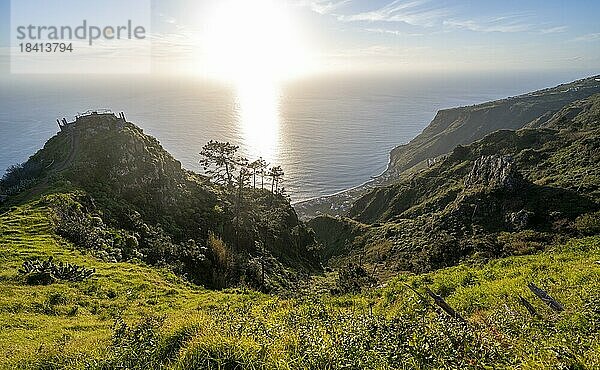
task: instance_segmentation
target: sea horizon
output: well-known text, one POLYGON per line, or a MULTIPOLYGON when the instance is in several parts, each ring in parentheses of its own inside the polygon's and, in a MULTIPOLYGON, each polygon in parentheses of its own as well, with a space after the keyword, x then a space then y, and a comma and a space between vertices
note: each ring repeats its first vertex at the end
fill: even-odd
POLYGON ((25 77, 12 76, 0 88, 0 136, 12 138, 0 150, 0 168, 23 162, 43 146, 44 142, 58 131, 55 119, 72 119, 76 114, 89 110, 108 108, 115 112, 124 111, 128 119, 158 139, 163 145, 186 169, 202 173, 198 153, 208 140, 228 141, 240 146, 241 153, 250 158, 264 157, 272 164, 281 165, 286 173, 284 186, 294 203, 336 194, 363 185, 384 172, 388 165, 390 150, 411 140, 427 126, 439 110, 476 104, 522 94, 593 75, 587 71, 553 72, 509 71, 491 74, 480 72, 469 74, 432 73, 414 76, 389 74, 338 75, 308 77, 266 88, 262 99, 244 102, 244 92, 231 85, 200 78, 194 81, 176 77, 141 80, 126 78, 99 77, 84 81, 52 76, 25 77), (255 127, 255 121, 267 125, 269 136, 255 127))

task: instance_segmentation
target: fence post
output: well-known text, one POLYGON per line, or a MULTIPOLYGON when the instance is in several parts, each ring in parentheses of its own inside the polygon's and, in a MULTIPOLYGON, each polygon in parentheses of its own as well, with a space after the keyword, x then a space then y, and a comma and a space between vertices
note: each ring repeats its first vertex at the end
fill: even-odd
POLYGON ((528 311, 531 315, 535 317, 539 317, 539 315, 531 303, 527 300, 521 296, 519 294, 519 301, 528 311))
POLYGON ((528 287, 535 295, 549 306, 553 310, 557 312, 564 311, 564 306, 552 297, 546 292, 530 282, 528 283, 528 287))
POLYGON ((464 323, 467 324, 467 321, 459 314, 440 296, 436 294, 427 287, 425 287, 425 289, 428 294, 440 308, 446 312, 446 313, 464 323))

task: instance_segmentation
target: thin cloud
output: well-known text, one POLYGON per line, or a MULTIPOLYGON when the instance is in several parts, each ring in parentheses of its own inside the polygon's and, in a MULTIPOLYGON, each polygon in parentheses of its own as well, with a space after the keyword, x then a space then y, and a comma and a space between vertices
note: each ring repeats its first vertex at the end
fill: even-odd
MULTIPOLYGON (((567 26, 561 26, 545 27, 532 21, 533 15, 529 14, 514 14, 492 17, 484 17, 472 19, 462 19, 456 9, 448 7, 441 7, 430 0, 395 0, 380 8, 355 14, 336 14, 338 20, 344 22, 352 22, 387 23, 398 22, 416 26, 432 28, 437 25, 441 30, 464 29, 472 31, 486 33, 493 32, 505 33, 528 32, 533 32, 541 34, 548 34, 561 33, 567 31, 567 26)), ((350 0, 333 1, 315 0, 309 2, 313 10, 322 14, 330 14, 348 4, 350 0)), ((371 27, 364 30, 382 34, 407 35, 400 31, 389 30, 384 27, 371 27)))
POLYGON ((392 30, 379 28, 366 28, 365 31, 373 33, 384 34, 388 34, 396 36, 410 36, 414 37, 423 36, 425 35, 421 33, 408 33, 396 30, 392 30))
POLYGON ((600 33, 590 33, 588 34, 582 35, 573 39, 572 41, 579 42, 585 42, 596 41, 600 40, 600 33))
POLYGON ((350 3, 350 0, 341 0, 339 1, 312 1, 310 4, 310 8, 315 12, 321 14, 330 14, 335 11, 341 8, 350 3))
POLYGON ((567 31, 568 27, 566 26, 556 26, 558 27, 545 28, 547 29, 542 29, 538 32, 541 34, 549 34, 562 33, 566 31, 567 31))
POLYGON ((329 0, 311 0, 307 1, 301 1, 299 5, 309 7, 313 11, 322 15, 330 14, 339 9, 349 4, 352 0, 327 1, 329 0))
POLYGON ((338 16, 339 21, 350 22, 364 21, 373 22, 381 21, 388 22, 401 22, 418 26, 432 26, 439 23, 442 19, 450 14, 450 10, 446 8, 435 7, 429 6, 430 2, 426 0, 404 1, 396 0, 383 7, 372 11, 349 15, 342 15, 338 16))
POLYGON ((492 32, 509 33, 530 31, 535 28, 535 25, 526 21, 526 17, 522 15, 509 15, 498 17, 466 20, 450 19, 443 22, 444 25, 452 28, 466 29, 471 31, 480 32, 492 32))

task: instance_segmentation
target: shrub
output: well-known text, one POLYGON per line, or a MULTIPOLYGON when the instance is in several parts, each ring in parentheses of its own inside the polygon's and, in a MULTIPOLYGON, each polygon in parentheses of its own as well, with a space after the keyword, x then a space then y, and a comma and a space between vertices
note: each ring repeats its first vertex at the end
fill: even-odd
POLYGON ((75 264, 59 262, 54 262, 53 257, 51 257, 45 261, 41 261, 38 259, 25 261, 22 266, 19 272, 27 277, 27 283, 31 285, 47 285, 52 283, 57 280, 62 280, 74 282, 82 281, 89 278, 95 273, 95 269, 89 269, 75 264))
POLYGON ((225 242, 220 238, 211 233, 210 232, 208 239, 208 250, 213 268, 213 275, 212 279, 213 283, 216 288, 222 288, 226 286, 228 273, 230 266, 230 255, 229 250, 225 242))
POLYGON ((600 212, 596 212, 594 213, 589 213, 579 216, 575 221, 575 227, 581 234, 588 235, 600 234, 600 212))
POLYGON ((529 230, 513 233, 503 232, 498 237, 498 241, 503 247, 505 255, 523 255, 532 254, 543 250, 546 245, 550 244, 553 240, 553 235, 529 230))
POLYGON ((364 288, 373 286, 377 281, 367 272, 363 266, 351 263, 339 270, 338 274, 338 278, 336 282, 336 289, 337 293, 358 293, 364 288))
POLYGON ((42 173, 43 166, 37 162, 33 161, 29 161, 22 164, 13 165, 8 168, 3 176, 0 180, 0 192, 5 193, 10 195, 18 193, 30 187, 42 173))
POLYGON ((159 357, 161 339, 160 330, 164 322, 164 317, 149 316, 143 319, 133 326, 126 324, 120 317, 115 321, 113 335, 111 343, 105 356, 101 360, 91 361, 86 368, 101 369, 157 369, 162 368, 162 360, 160 355, 159 357))
POLYGON ((83 195, 55 195, 48 198, 50 205, 54 211, 55 215, 56 230, 58 234, 75 244, 79 249, 92 252, 98 257, 108 261, 119 261, 137 256, 137 251, 132 249, 135 245, 126 233, 119 233, 106 226, 101 218, 97 214, 91 213, 94 209, 94 200, 83 195), (123 256, 124 250, 129 252, 131 255, 123 256))

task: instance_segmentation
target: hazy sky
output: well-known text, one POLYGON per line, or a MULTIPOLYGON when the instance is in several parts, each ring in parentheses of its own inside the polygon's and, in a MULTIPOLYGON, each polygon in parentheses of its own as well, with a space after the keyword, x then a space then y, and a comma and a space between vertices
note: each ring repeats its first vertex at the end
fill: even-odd
MULTIPOLYGON (((270 10, 269 0, 246 0, 244 11, 236 10, 240 1, 152 0, 152 34, 155 71, 188 73, 206 69, 207 52, 206 44, 233 42, 235 47, 244 46, 243 53, 234 56, 243 60, 255 51, 271 59, 278 53, 291 53, 301 59, 309 72, 368 70, 497 70, 562 69, 600 71, 600 0, 559 1, 555 0, 451 1, 407 0, 277 0, 277 13, 270 10), (215 22, 221 24, 218 32, 233 32, 226 36, 210 34, 215 22), (268 27, 261 33, 252 33, 252 27, 268 27), (286 33, 271 28, 279 28, 282 23, 286 33), (253 40, 244 39, 247 30, 253 40), (215 16, 219 3, 222 9, 215 16), (227 20, 230 15, 235 21, 227 20)), ((5 50, 2 57, 5 65, 10 29, 10 0, 0 0, 0 44, 5 50)))

